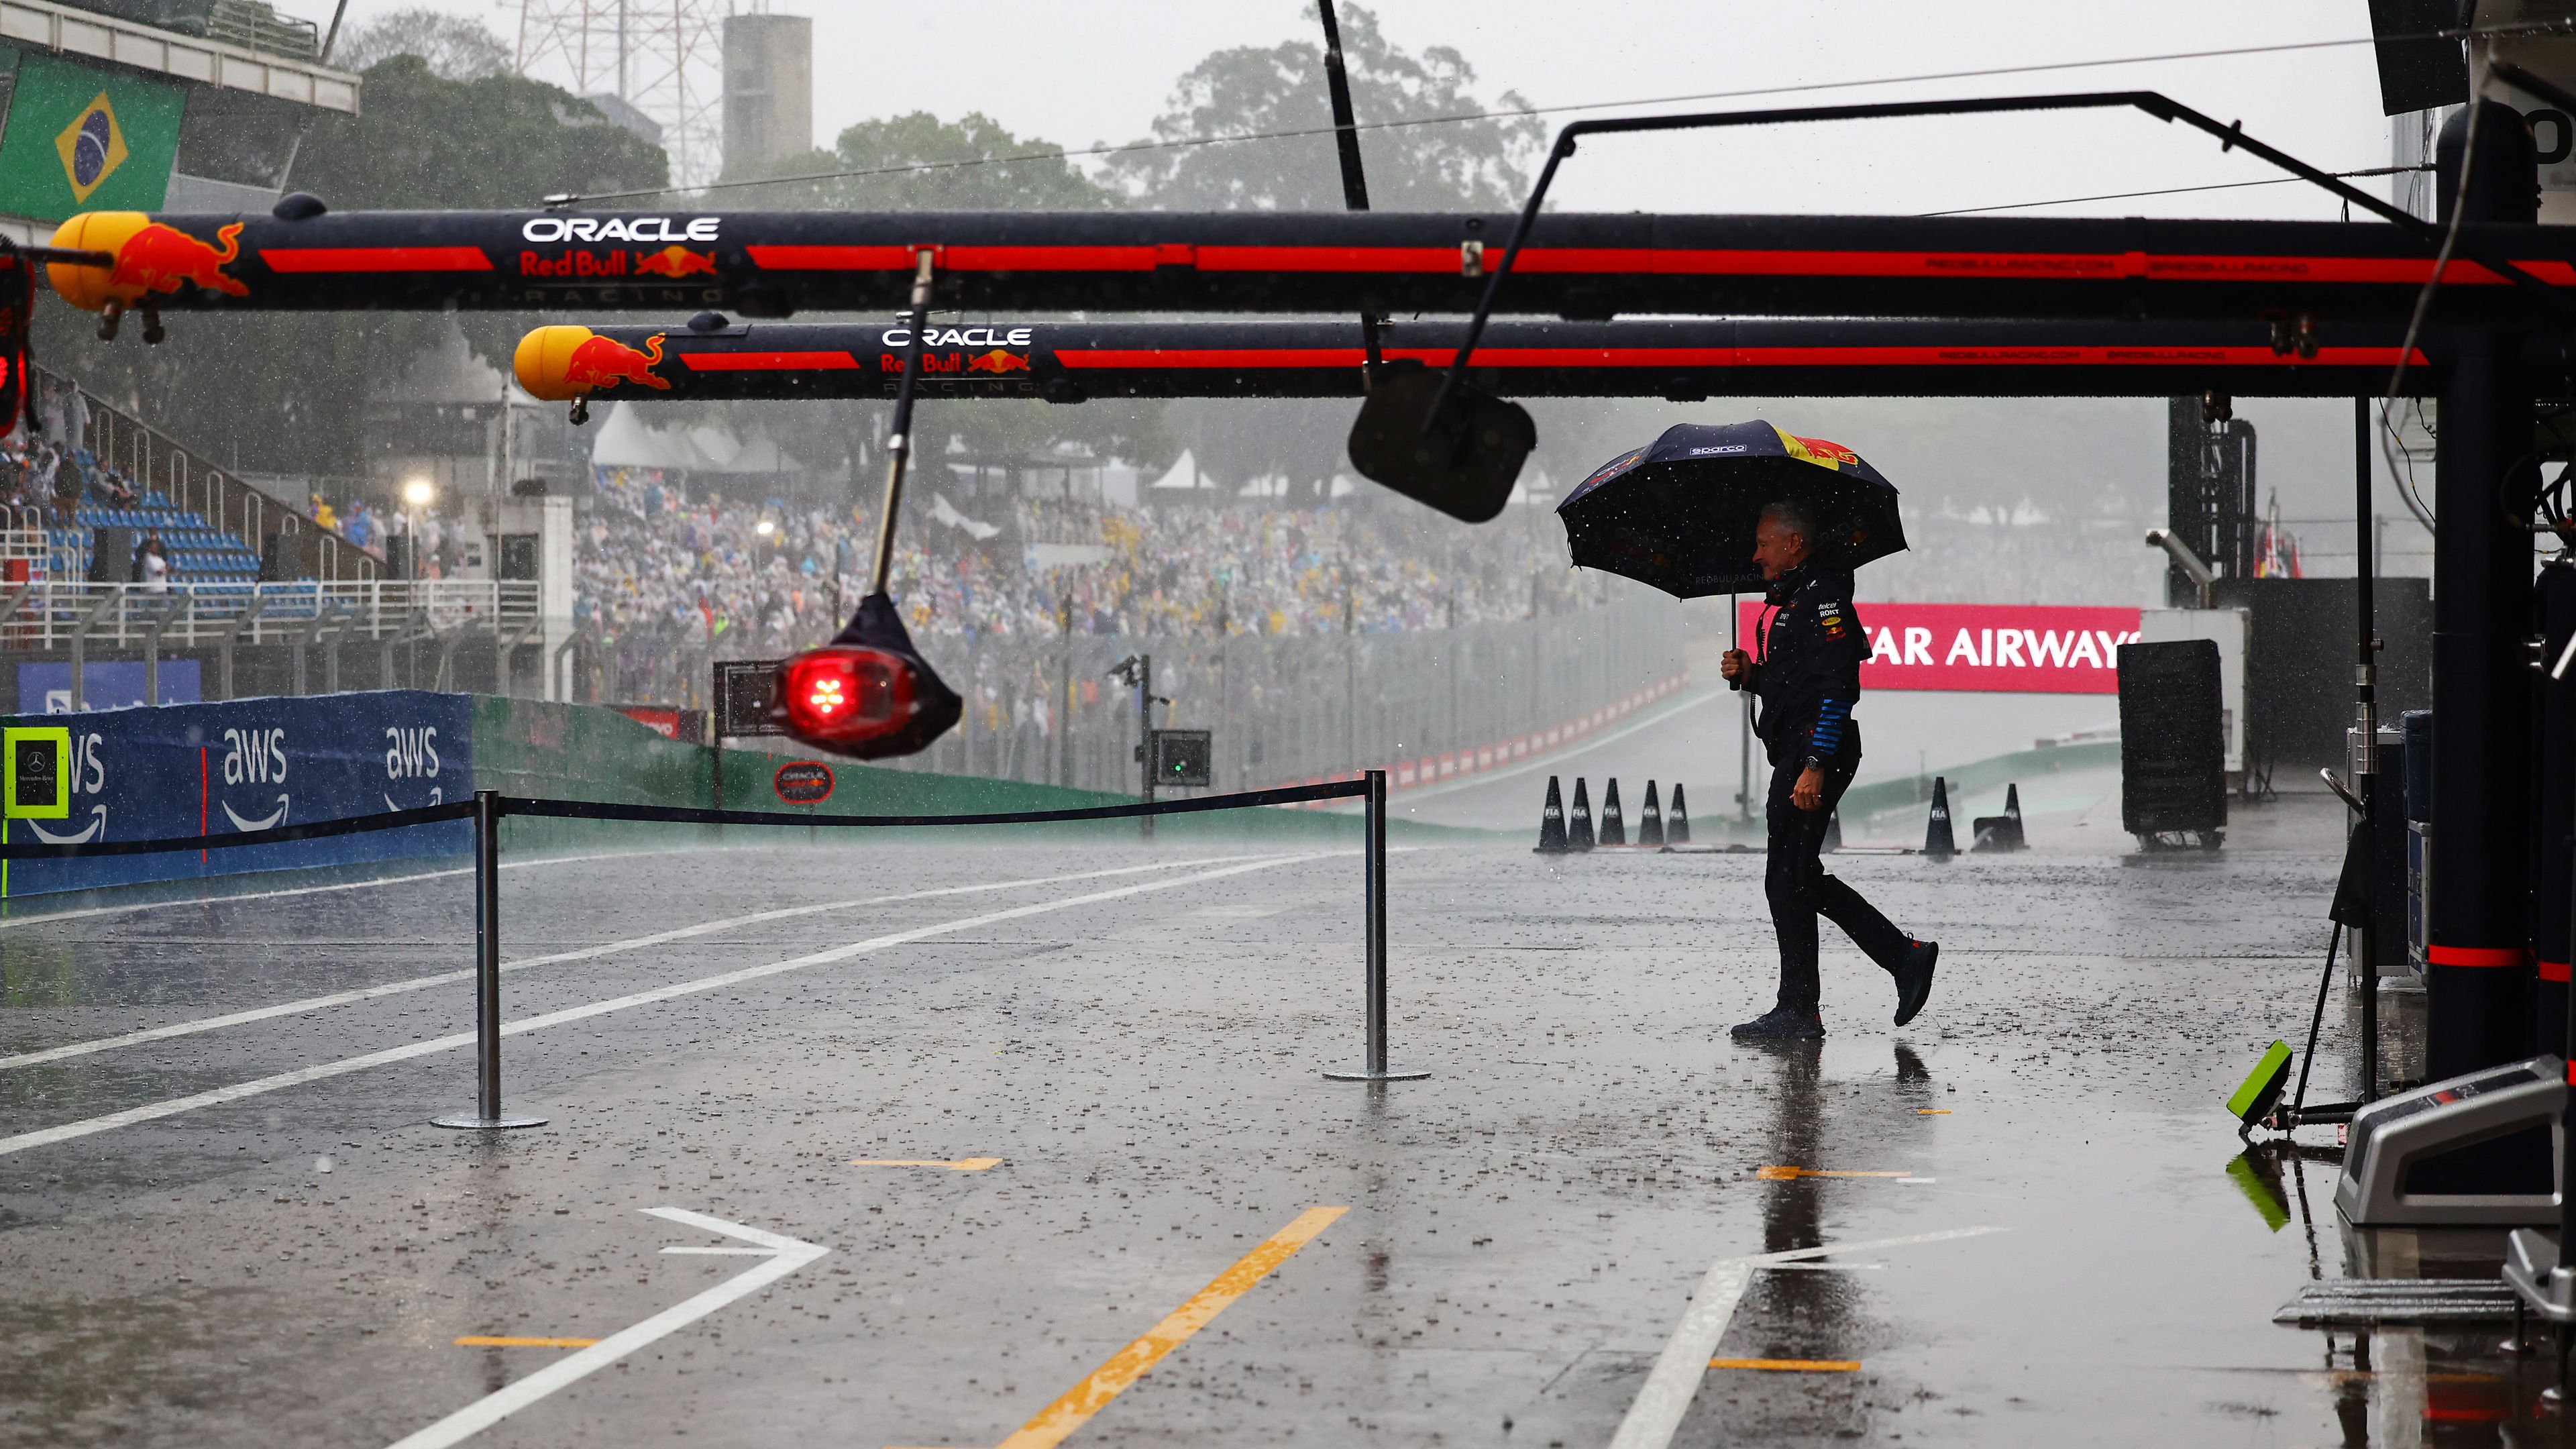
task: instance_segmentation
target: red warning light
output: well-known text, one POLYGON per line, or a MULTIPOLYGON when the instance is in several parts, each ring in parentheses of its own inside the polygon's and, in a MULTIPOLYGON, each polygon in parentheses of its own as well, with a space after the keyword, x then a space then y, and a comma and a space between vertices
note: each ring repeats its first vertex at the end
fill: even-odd
POLYGON ((865 646, 829 645, 793 656, 780 666, 776 718, 792 737, 818 748, 865 759, 911 753, 955 723, 956 697, 934 681, 926 692, 916 662, 895 653, 865 646))

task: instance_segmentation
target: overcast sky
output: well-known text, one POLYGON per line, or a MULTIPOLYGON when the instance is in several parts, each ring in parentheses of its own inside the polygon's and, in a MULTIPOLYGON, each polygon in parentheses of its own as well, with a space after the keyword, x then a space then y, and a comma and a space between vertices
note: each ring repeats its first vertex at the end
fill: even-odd
MULTIPOLYGON (((1408 50, 1451 45, 1477 69, 1480 98, 1515 91, 1541 107, 1867 80, 1891 76, 2361 38, 2369 32, 2364 0, 2162 0, 2154 6, 1994 1, 1858 0, 1785 6, 1681 0, 1388 0, 1375 9, 1389 38, 1408 50)), ((1143 137, 1179 75, 1214 49, 1313 37, 1300 0, 1087 0, 1073 5, 1022 0, 947 0, 930 7, 867 0, 777 0, 774 10, 814 16, 817 143, 861 119, 927 109, 945 120, 978 109, 1016 130, 1071 147, 1143 137)), ((1909 213, 2271 177, 2268 166, 2141 115, 1844 124, 1725 135, 1614 139, 1589 148, 1558 183, 1566 208, 1909 213)), ((1706 103, 1721 106, 2153 87, 2333 171, 2389 164, 2370 48, 2347 47, 1868 87, 1706 103)), ((2326 217, 2340 204, 2308 186, 2292 184, 2058 207, 2059 214, 2326 217)), ((515 40, 520 0, 444 0, 437 7, 477 18, 515 40)), ((349 0, 351 25, 418 0, 349 0)), ((286 0, 280 8, 329 23, 331 0, 286 0)))

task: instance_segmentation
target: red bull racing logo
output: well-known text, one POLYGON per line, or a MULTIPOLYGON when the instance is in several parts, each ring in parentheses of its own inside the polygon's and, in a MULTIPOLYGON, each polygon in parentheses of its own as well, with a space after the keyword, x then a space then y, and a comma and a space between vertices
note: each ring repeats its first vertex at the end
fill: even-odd
POLYGON ((997 374, 1030 370, 1030 361, 1027 356, 996 348, 987 352, 966 358, 966 370, 972 372, 987 372, 997 374))
POLYGON ((611 388, 625 382, 658 390, 668 390, 672 384, 652 371, 663 361, 665 333, 648 336, 642 349, 631 347, 610 337, 593 334, 577 343, 566 358, 561 376, 563 387, 580 392, 611 388))
POLYGON ((638 275, 655 275, 677 279, 700 273, 712 276, 717 273, 716 257, 712 252, 698 252, 677 244, 672 244, 652 252, 638 252, 635 257, 634 269, 638 275))
POLYGON ((164 223, 155 222, 141 228, 118 249, 109 288, 130 288, 176 294, 187 283, 235 297, 248 296, 246 284, 225 274, 223 269, 239 259, 240 222, 228 223, 217 230, 220 246, 212 245, 164 223))

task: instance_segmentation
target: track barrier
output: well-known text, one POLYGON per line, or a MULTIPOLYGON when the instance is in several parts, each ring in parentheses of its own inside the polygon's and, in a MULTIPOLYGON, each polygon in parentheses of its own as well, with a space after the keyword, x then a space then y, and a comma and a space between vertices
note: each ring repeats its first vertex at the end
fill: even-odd
MULTIPOLYGON (((149 840, 68 844, 0 842, 0 861, 235 849, 472 819, 476 937, 477 1111, 438 1117, 436 1126, 492 1131, 540 1125, 543 1119, 508 1114, 502 1107, 501 1072, 499 855, 501 821, 510 815, 680 824, 820 828, 948 827, 1113 820, 1358 798, 1364 802, 1365 1057, 1358 1066, 1325 1070, 1329 1079, 1377 1082, 1424 1079, 1428 1071, 1389 1064, 1386 896, 1387 772, 1371 769, 1358 779, 1147 803, 1046 810, 899 816, 769 812, 649 806, 507 796, 479 789, 472 800, 245 832, 149 840)), ((1589 820, 1578 779, 1577 806, 1588 848, 1589 820)))
POLYGON ((1666 820, 1667 845, 1686 845, 1690 843, 1690 828, 1683 783, 1676 782, 1671 797, 1671 803, 1666 820))
POLYGON ((1944 776, 1935 778, 1927 834, 1923 853, 1931 859, 1946 861, 1957 853, 1944 776))
POLYGON ((2018 851, 2027 848, 2016 783, 2008 783, 2004 814, 1998 816, 1974 818, 1971 853, 1994 853, 2018 851))
POLYGON ((1595 847, 1593 819, 1584 778, 1577 776, 1569 825, 1569 849, 1578 852, 1588 852, 1595 847))
POLYGON ((1606 780, 1605 789, 1596 842, 1600 847, 1623 847, 1627 845, 1626 831, 1615 776, 1606 780))
POLYGON ((1637 843, 1640 847, 1659 849, 1665 844, 1663 823, 1658 803, 1657 783, 1650 778, 1647 784, 1641 812, 1637 843))
POLYGON ((1560 789, 1559 777, 1551 775, 1548 779, 1543 806, 1539 840, 1534 852, 1548 854, 1567 853, 1571 848, 1568 838, 1565 814, 1560 789))

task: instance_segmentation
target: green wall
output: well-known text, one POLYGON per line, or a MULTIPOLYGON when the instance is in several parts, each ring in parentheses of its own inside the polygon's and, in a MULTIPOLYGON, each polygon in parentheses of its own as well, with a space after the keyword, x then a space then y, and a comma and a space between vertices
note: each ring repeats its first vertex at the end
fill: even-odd
MULTIPOLYGON (((612 709, 479 695, 474 700, 475 784, 511 795, 683 807, 711 807, 716 750, 670 740, 612 709)), ((1131 796, 1018 782, 893 770, 838 760, 830 762, 837 786, 820 813, 926 815, 1071 808, 1131 803, 1131 796)), ((1357 843, 1361 825, 1355 813, 1273 808, 1159 818, 1157 838, 1357 843)), ((745 840, 757 829, 513 818, 505 821, 504 848, 549 850, 699 844, 722 838, 745 840)), ((796 757, 730 746, 721 751, 726 807, 797 817, 810 811, 779 802, 770 783, 777 767, 796 757)), ((1026 839, 1041 833, 1132 840, 1140 827, 1131 820, 935 830, 943 839, 1026 839)), ((1389 821, 1391 839, 1478 839, 1480 834, 1396 820, 1389 821)))

